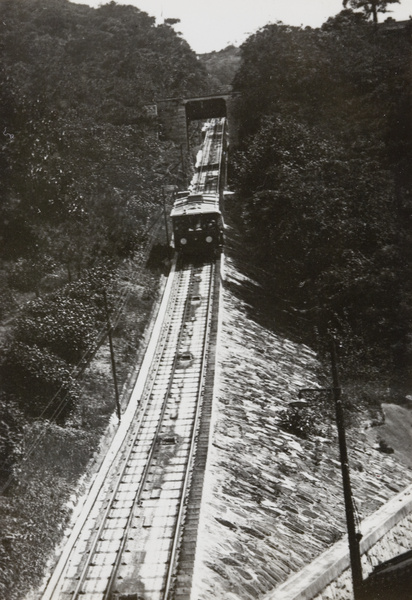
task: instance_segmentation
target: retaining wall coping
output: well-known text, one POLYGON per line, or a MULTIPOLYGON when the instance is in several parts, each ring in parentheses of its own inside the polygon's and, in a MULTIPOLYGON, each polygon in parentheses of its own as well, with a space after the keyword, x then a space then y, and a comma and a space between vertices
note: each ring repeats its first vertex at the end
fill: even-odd
MULTIPOLYGON (((347 535, 297 573, 293 575, 283 584, 263 597, 263 600, 311 600, 350 566, 347 535)), ((360 546, 361 555, 366 552, 400 521, 412 512, 412 484, 386 503, 378 510, 362 521, 360 529, 363 537, 360 546)))

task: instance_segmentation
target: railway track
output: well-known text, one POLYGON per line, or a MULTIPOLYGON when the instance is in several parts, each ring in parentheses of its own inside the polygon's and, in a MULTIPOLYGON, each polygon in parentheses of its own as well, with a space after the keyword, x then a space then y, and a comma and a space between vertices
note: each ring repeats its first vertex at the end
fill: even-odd
POLYGON ((172 597, 179 559, 197 444, 201 422, 202 405, 206 389, 206 378, 216 279, 215 262, 198 266, 184 262, 176 269, 158 341, 134 417, 121 445, 115 453, 99 491, 89 503, 83 519, 83 525, 72 539, 70 550, 63 555, 46 589, 43 600, 144 600, 166 600, 172 597))
POLYGON ((223 123, 218 123, 215 127, 212 135, 206 139, 203 149, 203 156, 207 158, 206 164, 203 163, 203 158, 199 171, 195 175, 192 183, 194 192, 198 192, 215 193, 219 188, 219 179, 221 175, 218 167, 221 163, 223 148, 222 136, 224 127, 223 123), (210 168, 214 166, 217 168, 210 168))

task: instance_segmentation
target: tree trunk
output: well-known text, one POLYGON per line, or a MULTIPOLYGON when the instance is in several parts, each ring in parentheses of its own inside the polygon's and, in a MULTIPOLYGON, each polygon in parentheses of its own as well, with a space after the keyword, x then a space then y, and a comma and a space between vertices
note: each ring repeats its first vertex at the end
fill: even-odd
POLYGON ((376 1, 374 0, 372 2, 372 7, 373 23, 376 25, 378 23, 377 6, 376 1))

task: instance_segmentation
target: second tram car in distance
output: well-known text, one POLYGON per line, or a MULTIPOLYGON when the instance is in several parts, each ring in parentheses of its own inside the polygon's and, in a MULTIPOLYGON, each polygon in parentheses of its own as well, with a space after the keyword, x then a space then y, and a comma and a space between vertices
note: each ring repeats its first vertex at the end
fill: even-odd
POLYGON ((216 254, 222 250, 224 223, 221 209, 222 205, 223 191, 226 180, 226 151, 227 147, 226 132, 226 118, 210 119, 204 127, 205 135, 200 156, 196 165, 196 170, 191 182, 190 191, 180 195, 175 202, 171 213, 175 250, 182 253, 197 255, 216 254))

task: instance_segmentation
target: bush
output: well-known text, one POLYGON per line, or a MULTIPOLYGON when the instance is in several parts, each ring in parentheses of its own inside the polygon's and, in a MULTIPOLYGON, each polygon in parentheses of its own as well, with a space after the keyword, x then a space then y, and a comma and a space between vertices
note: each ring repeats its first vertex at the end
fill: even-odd
POLYGON ((313 413, 307 408, 289 407, 279 413, 279 419, 278 424, 280 428, 287 432, 297 436, 303 439, 306 439, 312 436, 318 435, 319 433, 313 413))
POLYGON ((4 484, 12 474, 16 461, 21 457, 22 451, 22 441, 23 435, 22 420, 22 416, 16 405, 12 402, 8 402, 4 395, 0 398, 0 486, 4 484))
POLYGON ((38 293, 39 289, 40 283, 45 273, 52 270, 54 266, 53 260, 45 258, 41 260, 36 260, 23 258, 19 258, 13 265, 9 273, 8 282, 10 286, 21 292, 34 292, 38 293))
POLYGON ((16 341, 46 350, 58 356, 69 363, 76 364, 84 354, 96 341, 98 329, 103 321, 103 296, 100 287, 95 287, 86 282, 75 282, 74 284, 70 284, 58 292, 44 299, 39 299, 30 303, 22 316, 18 319, 14 333, 16 341))
POLYGON ((42 417, 55 420, 59 423, 63 422, 74 408, 79 396, 78 386, 70 372, 68 364, 58 357, 47 351, 36 346, 29 346, 20 342, 15 342, 5 354, 0 368, 5 394, 17 402, 21 410, 28 416, 34 418, 42 417))

